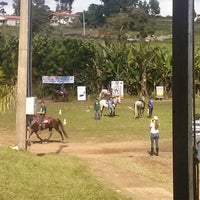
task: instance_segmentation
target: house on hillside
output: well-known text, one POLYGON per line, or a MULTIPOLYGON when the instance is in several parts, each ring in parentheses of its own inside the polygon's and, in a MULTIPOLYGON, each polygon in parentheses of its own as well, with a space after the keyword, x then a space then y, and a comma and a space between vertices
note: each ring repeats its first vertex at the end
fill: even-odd
POLYGON ((76 22, 78 22, 79 16, 80 15, 69 13, 71 12, 64 11, 62 12, 56 12, 52 13, 49 17, 50 21, 50 25, 56 26, 59 25, 64 25, 69 26, 76 22))
POLYGON ((0 25, 16 26, 19 26, 20 22, 20 16, 5 15, 0 15, 0 25))

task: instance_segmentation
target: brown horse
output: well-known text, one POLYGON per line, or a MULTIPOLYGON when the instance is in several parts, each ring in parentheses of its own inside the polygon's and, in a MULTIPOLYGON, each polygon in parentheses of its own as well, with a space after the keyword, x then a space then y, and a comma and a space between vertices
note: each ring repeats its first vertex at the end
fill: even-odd
POLYGON ((41 132, 42 130, 49 129, 49 137, 47 139, 48 142, 51 137, 53 132, 52 131, 53 127, 60 135, 63 142, 64 140, 63 134, 66 138, 68 138, 67 134, 64 129, 63 125, 60 119, 59 118, 55 118, 49 117, 45 118, 40 127, 39 123, 39 119, 37 117, 33 117, 30 121, 30 124, 28 124, 27 129, 29 133, 30 134, 26 137, 28 138, 27 141, 28 145, 30 145, 30 138, 33 133, 35 133, 38 139, 40 139, 41 142, 43 142, 43 139, 39 136, 38 132, 41 132))
POLYGON ((68 90, 64 89, 63 91, 57 90, 56 90, 52 96, 52 100, 57 100, 55 101, 59 100, 59 98, 63 100, 63 101, 67 101, 68 100, 69 92, 68 90))

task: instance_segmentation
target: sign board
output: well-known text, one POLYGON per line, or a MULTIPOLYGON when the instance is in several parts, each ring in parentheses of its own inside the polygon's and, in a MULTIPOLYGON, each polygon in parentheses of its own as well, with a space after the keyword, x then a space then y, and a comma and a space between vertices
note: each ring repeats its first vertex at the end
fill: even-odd
POLYGON ((42 83, 58 84, 67 83, 74 83, 74 76, 42 76, 42 83))
POLYGON ((78 86, 77 89, 77 100, 86 100, 86 86, 78 86))
POLYGON ((124 82, 122 81, 111 81, 112 96, 119 96, 120 98, 124 98, 124 82))
POLYGON ((37 109, 37 97, 27 97, 26 100, 26 115, 36 115, 37 109))
POLYGON ((156 86, 156 98, 159 98, 157 99, 162 98, 164 97, 164 87, 162 86, 156 86))

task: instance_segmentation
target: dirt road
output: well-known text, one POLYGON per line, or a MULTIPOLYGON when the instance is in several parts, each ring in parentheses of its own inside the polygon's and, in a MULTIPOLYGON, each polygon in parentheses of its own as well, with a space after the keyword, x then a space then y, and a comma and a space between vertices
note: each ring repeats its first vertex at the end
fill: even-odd
MULTIPOLYGON (((149 148, 149 141, 143 141, 122 142, 100 143, 93 141, 82 143, 73 143, 69 142, 63 143, 55 141, 53 142, 40 144, 36 142, 32 144, 28 151, 38 154, 37 155, 51 153, 73 155, 77 156, 82 159, 96 177, 97 179, 118 192, 125 194, 135 200, 173 200, 172 183, 173 183, 172 176, 172 153, 170 149, 166 147, 164 142, 160 144, 160 152, 159 156, 150 156, 148 152, 149 148)), ((0 145, 9 146, 13 144, 13 138, 5 134, 1 134, 0 139, 0 145)))

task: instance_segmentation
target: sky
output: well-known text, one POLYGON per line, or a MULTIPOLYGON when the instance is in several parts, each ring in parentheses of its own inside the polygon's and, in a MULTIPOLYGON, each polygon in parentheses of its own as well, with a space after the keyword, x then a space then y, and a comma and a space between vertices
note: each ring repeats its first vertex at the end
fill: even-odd
MULTIPOLYGON (((89 5, 92 4, 101 4, 101 1, 99 0, 74 0, 72 11, 74 13, 78 12, 82 12, 84 10, 88 10, 89 5)), ((159 5, 161 10, 161 13, 159 13, 163 16, 172 16, 172 0, 157 0, 159 1, 159 5)), ((12 6, 12 0, 3 0, 3 1, 8 3, 8 6, 5 6, 4 8, 8 15, 13 13, 12 6)), ((55 10, 55 6, 56 4, 54 0, 45 0, 45 4, 49 6, 51 10, 55 10)), ((196 14, 200 14, 200 2, 199 0, 195 0, 194 2, 196 14)))

